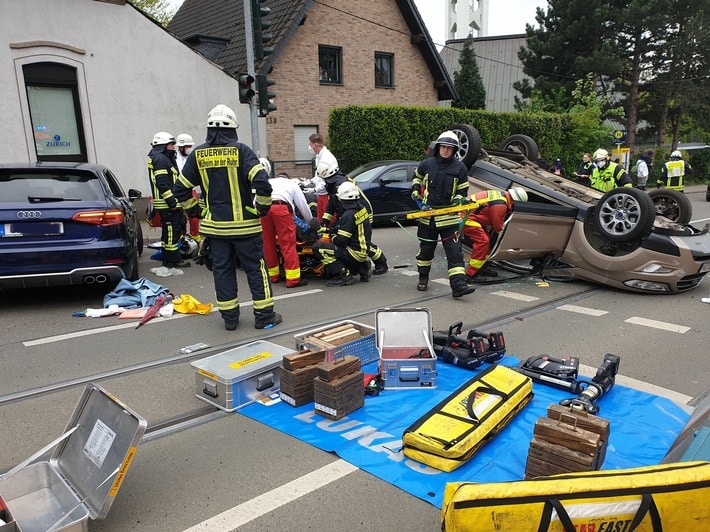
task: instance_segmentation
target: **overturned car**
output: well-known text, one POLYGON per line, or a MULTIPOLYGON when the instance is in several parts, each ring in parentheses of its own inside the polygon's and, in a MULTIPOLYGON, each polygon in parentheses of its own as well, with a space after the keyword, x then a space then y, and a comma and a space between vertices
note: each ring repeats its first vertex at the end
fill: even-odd
POLYGON ((701 229, 689 225, 691 205, 687 198, 672 191, 657 191, 652 194, 633 188, 617 188, 605 193, 587 187, 573 180, 544 171, 531 161, 537 158, 537 147, 533 139, 522 135, 512 135, 500 149, 482 149, 479 135, 471 125, 457 124, 451 128, 461 139, 460 157, 469 167, 469 183, 472 192, 494 188, 505 190, 515 186, 523 187, 528 193, 528 202, 517 202, 500 235, 492 245, 490 260, 497 262, 504 268, 521 274, 530 273, 557 280, 582 279, 633 292, 674 294, 696 288, 710 269, 710 223, 701 229))

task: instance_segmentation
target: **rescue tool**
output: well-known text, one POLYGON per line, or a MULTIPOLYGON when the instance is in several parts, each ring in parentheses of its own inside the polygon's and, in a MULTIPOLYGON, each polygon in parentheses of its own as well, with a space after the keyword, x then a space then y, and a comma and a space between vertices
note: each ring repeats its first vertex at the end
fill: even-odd
POLYGON ((479 201, 472 201, 468 202, 462 202, 461 204, 447 207, 434 208, 424 205, 422 210, 410 212, 406 214, 406 219, 410 220, 414 219, 430 217, 439 215, 456 213, 476 209, 479 205, 479 201))

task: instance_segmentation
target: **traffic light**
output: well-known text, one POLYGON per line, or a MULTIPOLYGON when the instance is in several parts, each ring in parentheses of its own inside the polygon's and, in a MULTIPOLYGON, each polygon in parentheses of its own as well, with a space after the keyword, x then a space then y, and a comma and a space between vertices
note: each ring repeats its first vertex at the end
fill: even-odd
POLYGON ((257 77, 257 86, 259 105, 259 110, 260 116, 264 117, 268 115, 268 113, 276 110, 277 106, 270 101, 276 97, 274 92, 269 92, 268 86, 269 87, 275 84, 275 81, 260 74, 257 77))
POLYGON ((255 90, 253 86, 255 79, 252 75, 248 74, 238 74, 239 90, 239 99, 240 103, 250 103, 252 99, 256 94, 255 90))
POLYGON ((273 48, 264 45, 273 39, 273 35, 265 32, 272 24, 263 19, 270 14, 271 9, 263 5, 269 0, 251 0, 252 4, 252 18, 254 38, 254 45, 255 57, 258 61, 264 59, 264 57, 273 53, 273 48))

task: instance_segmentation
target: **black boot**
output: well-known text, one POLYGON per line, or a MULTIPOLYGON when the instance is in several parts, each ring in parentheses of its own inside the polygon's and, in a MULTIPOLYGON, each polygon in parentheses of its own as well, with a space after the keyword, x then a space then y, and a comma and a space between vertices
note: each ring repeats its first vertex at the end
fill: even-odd
POLYGON ((428 275, 424 274, 420 274, 419 276, 419 280, 417 286, 417 290, 420 291, 426 291, 428 286, 428 279, 429 281, 428 275))
POLYGON ((456 299, 463 297, 465 295, 475 292, 475 288, 466 284, 461 284, 452 290, 452 297, 456 299))
POLYGON ((368 282, 371 276, 372 272, 370 263, 369 259, 364 262, 360 264, 359 270, 360 282, 368 282))
POLYGON ((375 267, 373 271, 372 272, 373 275, 381 275, 387 272, 388 270, 388 265, 386 259, 383 254, 383 256, 377 261, 375 261, 375 267))

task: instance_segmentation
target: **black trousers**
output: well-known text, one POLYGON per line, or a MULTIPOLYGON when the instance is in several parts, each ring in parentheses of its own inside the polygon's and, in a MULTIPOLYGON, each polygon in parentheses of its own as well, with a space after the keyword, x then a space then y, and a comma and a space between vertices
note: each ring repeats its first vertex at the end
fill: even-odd
POLYGON ((181 258, 178 245, 181 237, 185 232, 186 228, 186 221, 184 212, 181 208, 174 210, 159 210, 162 226, 161 236, 162 250, 162 260, 165 265, 181 263, 181 258))
POLYGON ((465 270, 462 247, 461 243, 457 236, 458 227, 455 225, 437 228, 434 224, 432 219, 425 223, 419 223, 417 234, 420 241, 420 251, 416 258, 418 271, 420 275, 428 277, 431 269, 438 241, 440 239, 446 255, 448 266, 448 278, 452 289, 465 285, 465 270))

